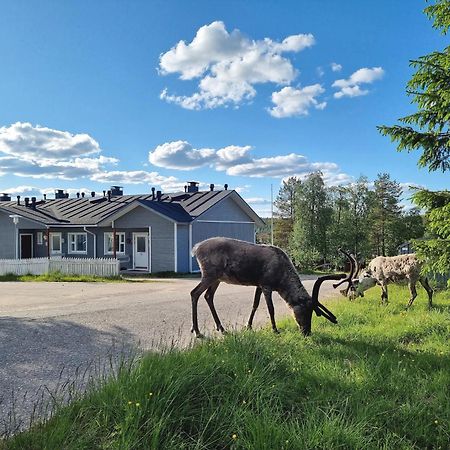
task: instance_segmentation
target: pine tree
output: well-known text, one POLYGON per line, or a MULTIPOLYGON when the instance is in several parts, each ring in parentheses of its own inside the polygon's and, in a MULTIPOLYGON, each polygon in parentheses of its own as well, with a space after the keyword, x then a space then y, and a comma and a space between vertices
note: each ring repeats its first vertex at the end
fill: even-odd
POLYGON ((281 187, 274 203, 277 209, 276 218, 274 222, 274 244, 283 248, 287 249, 293 230, 296 193, 301 182, 301 181, 294 177, 291 177, 284 181, 282 187, 281 187))

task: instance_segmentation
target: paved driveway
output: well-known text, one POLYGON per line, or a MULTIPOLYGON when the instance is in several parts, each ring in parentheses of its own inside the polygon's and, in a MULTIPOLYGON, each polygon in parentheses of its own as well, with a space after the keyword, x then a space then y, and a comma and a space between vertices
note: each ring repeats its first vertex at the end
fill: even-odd
MULTIPOLYGON (((111 283, 24 283, 4 282, 0 284, 0 436, 2 432, 1 424, 11 420, 8 413, 14 400, 18 420, 29 417, 30 407, 40 395, 45 397, 47 390, 54 391, 77 373, 79 378, 84 379, 80 374, 89 373, 105 365, 109 358, 114 358, 135 348, 146 349, 158 348, 161 344, 183 346, 191 342, 190 323, 191 308, 189 292, 198 283, 199 279, 179 279, 149 282, 111 283)), ((215 303, 222 322, 226 328, 239 328, 244 325, 251 310, 254 288, 222 284, 217 291, 215 303)), ((213 320, 205 301, 199 301, 199 322, 201 330, 208 335, 215 335, 213 320)), ((278 295, 273 295, 277 318, 288 314, 288 309, 278 295)), ((263 300, 255 319, 255 325, 266 323, 269 317, 263 300)), ((331 282, 326 282, 321 290, 321 297, 333 294, 331 282)), ((311 291, 313 282, 312 277, 302 277, 306 288, 311 291)))

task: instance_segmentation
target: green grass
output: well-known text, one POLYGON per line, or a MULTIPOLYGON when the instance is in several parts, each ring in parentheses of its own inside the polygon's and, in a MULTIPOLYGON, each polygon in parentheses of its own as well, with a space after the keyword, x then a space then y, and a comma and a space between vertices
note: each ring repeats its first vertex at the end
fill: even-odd
POLYGON ((344 300, 327 302, 340 321, 336 326, 318 318, 314 319, 312 337, 302 338, 291 318, 280 322, 281 335, 274 335, 268 330, 238 333, 197 343, 192 349, 146 355, 134 368, 124 367, 109 382, 101 382, 98 387, 69 406, 60 408, 51 420, 4 442, 3 449, 256 449, 448 449, 450 414, 450 347, 450 291, 436 293, 434 308, 429 312, 422 288, 411 311, 403 311, 409 295, 404 287, 390 287, 390 305, 379 305, 379 288, 368 291, 365 298, 354 302, 344 300))
POLYGON ((129 280, 125 280, 120 276, 105 277, 82 275, 70 275, 64 274, 60 272, 51 272, 46 274, 40 275, 22 275, 8 274, 0 276, 0 282, 12 281, 19 282, 124 282, 129 280))

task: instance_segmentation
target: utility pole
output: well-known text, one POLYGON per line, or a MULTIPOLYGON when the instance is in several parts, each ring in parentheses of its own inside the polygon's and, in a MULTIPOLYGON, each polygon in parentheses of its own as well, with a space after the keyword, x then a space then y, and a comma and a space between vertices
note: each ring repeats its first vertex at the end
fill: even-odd
POLYGON ((275 244, 274 243, 274 239, 273 214, 273 184, 271 184, 271 245, 275 244))

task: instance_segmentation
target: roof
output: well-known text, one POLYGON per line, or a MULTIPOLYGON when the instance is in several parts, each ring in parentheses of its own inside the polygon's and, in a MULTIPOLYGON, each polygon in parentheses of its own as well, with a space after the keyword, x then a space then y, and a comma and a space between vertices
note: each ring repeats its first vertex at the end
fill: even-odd
POLYGON ((111 197, 111 201, 106 197, 87 197, 60 199, 53 199, 37 202, 34 210, 31 206, 27 207, 23 204, 17 205, 16 201, 0 202, 0 209, 9 214, 17 214, 27 219, 46 226, 93 226, 127 211, 135 206, 142 206, 152 210, 159 214, 164 216, 175 222, 188 223, 192 221, 225 198, 230 196, 257 222, 261 220, 245 201, 233 190, 183 192, 162 194, 160 202, 151 195, 124 195, 111 197))

